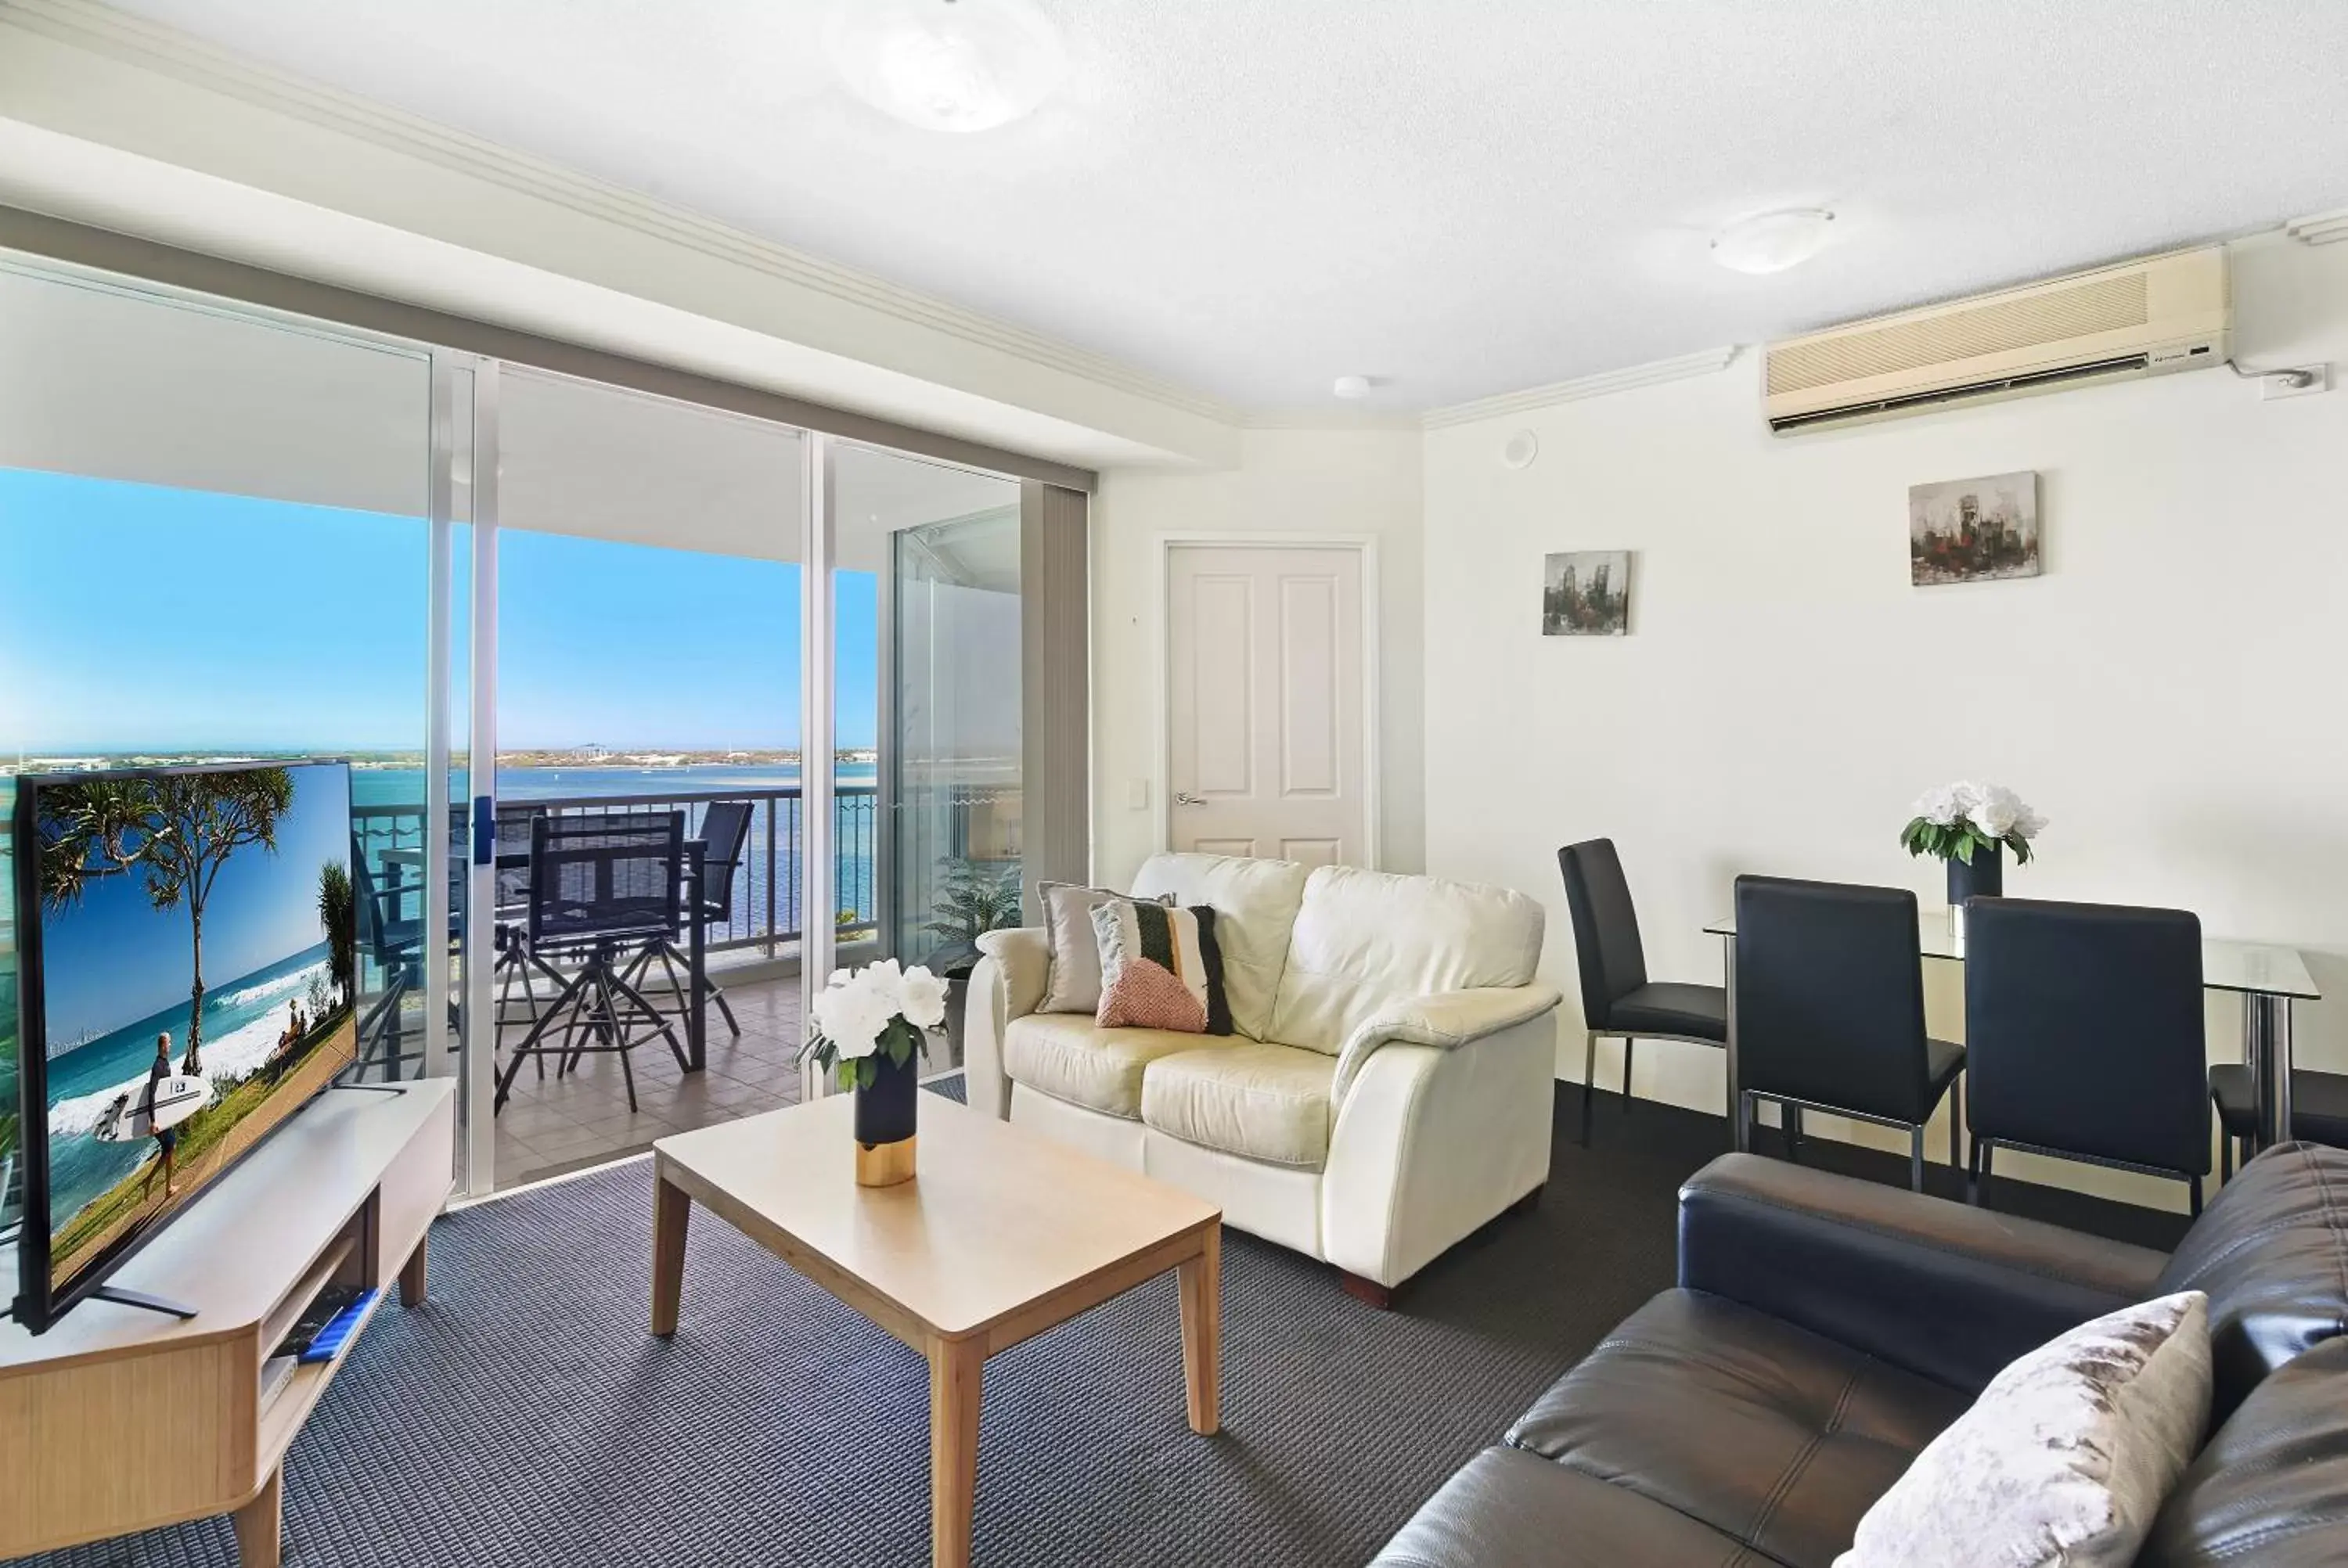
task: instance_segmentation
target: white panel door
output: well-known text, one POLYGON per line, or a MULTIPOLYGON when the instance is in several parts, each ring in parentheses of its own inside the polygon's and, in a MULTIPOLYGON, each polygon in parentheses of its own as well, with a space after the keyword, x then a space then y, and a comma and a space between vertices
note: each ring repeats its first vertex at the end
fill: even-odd
POLYGON ((1358 548, 1178 545, 1168 549, 1169 843, 1175 849, 1365 866, 1370 862, 1369 794, 1365 755, 1364 559, 1358 548))

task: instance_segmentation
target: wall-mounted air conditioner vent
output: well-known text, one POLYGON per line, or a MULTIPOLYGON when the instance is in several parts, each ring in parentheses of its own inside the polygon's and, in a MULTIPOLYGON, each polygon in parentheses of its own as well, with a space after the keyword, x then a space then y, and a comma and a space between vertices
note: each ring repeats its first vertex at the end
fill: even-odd
POLYGON ((2227 358, 2230 304, 2225 251, 2215 247, 2168 255, 1856 323, 1767 347, 1765 406, 1771 430, 1780 433, 1910 414, 1957 401, 2041 392, 2082 380, 2135 376, 2216 364, 2227 358))

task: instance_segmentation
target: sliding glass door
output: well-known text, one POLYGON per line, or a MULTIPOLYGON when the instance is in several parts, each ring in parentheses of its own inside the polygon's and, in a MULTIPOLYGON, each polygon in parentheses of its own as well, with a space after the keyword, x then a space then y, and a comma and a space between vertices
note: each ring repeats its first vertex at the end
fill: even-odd
POLYGON ((799 1099, 799 946, 808 916, 798 685, 802 616, 801 509, 803 437, 797 430, 582 381, 507 366, 499 377, 495 808, 500 842, 496 976, 491 990, 499 1087, 493 1092, 497 1184, 506 1187, 641 1150, 659 1136, 799 1099), (626 927, 626 858, 613 886, 564 889, 533 874, 533 831, 558 841, 602 824, 613 831, 585 841, 617 853, 622 834, 662 835, 669 824, 702 855, 699 878, 680 877, 680 933, 654 940, 626 927), (582 930, 550 931, 542 896, 585 892, 582 930), (706 990, 699 1017, 688 1004, 697 964, 706 990))
MULTIPOLYGON (((1021 872, 1021 538, 1018 484, 1007 479, 870 448, 841 449, 835 501, 839 542, 836 711, 841 745, 842 885, 859 888, 863 953, 891 955, 959 979, 975 964, 978 934, 1019 922, 1021 872), (857 785, 866 757, 870 758, 875 831, 860 838, 857 785)), ((960 1067, 958 1035, 937 1047, 927 1067, 934 1073, 960 1067)))
MULTIPOLYGON (((453 519, 447 473, 435 467, 435 422, 450 420, 458 382, 427 350, 241 311, 91 275, 0 260, 0 773, 342 755, 353 760, 358 879, 384 915, 355 958, 364 1074, 376 1078, 456 1071, 456 1047, 447 1020, 463 903, 451 896, 449 843, 428 835, 424 804, 452 748, 430 684, 462 655, 438 616, 453 519)), ((159 1032, 184 1040, 199 1007, 209 1077, 250 1072, 294 1011, 345 986, 321 915, 311 947, 263 955, 234 919, 196 920, 191 905, 186 944, 156 940, 104 987, 56 986, 45 1012, 51 1122, 146 1073, 159 1032)), ((17 1204, 15 925, 32 913, 0 907, 0 1184, 17 1204)), ((13 867, 0 866, 0 898, 14 886, 13 867)))
MULTIPOLYGON (((1018 921, 1023 859, 1022 488, 1016 482, 730 413, 0 255, 0 810, 17 771, 225 757, 351 757, 362 1080, 459 1079, 459 1185, 479 1194, 631 1152, 668 1132, 791 1102, 820 1088, 799 1061, 808 999, 834 967, 891 957, 966 975, 981 932, 1018 921), (614 868, 628 861, 667 899, 646 922, 619 873, 565 882, 578 848, 614 868)), ((15 919, 0 874, 0 1194, 15 1203, 15 919)), ((54 1051, 119 1048, 135 1019, 95 1012, 50 1033, 54 1051)), ((68 1063, 98 1088, 112 1061, 68 1063)))

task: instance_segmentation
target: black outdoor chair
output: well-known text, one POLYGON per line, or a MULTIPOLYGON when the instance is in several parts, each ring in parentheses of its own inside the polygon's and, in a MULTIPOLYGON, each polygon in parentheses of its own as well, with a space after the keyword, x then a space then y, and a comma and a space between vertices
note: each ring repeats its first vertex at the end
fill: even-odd
POLYGON ((1622 867, 1612 841, 1601 838, 1565 846, 1558 851, 1573 932, 1586 1032, 1581 1142, 1590 1143, 1596 1044, 1601 1035, 1620 1035, 1624 1040, 1622 1091, 1626 1105, 1632 1097, 1633 1053, 1637 1038, 1649 1038, 1725 1047, 1727 1040, 1727 999, 1724 987, 1648 980, 1636 915, 1622 867))
MULTIPOLYGON (((530 873, 526 860, 531 846, 532 824, 545 812, 541 806, 499 806, 496 815, 495 845, 493 943, 497 956, 493 975, 496 996, 494 1013, 500 1040, 505 1030, 514 1026, 514 987, 520 983, 521 1025, 533 1028, 543 1015, 535 979, 543 976, 558 996, 569 981, 531 946, 530 932, 530 873)), ((543 1060, 537 1064, 538 1076, 544 1078, 543 1060)))
POLYGON ((360 837, 352 835, 351 863, 357 948, 362 959, 371 960, 384 978, 386 989, 362 1018, 358 1028, 356 1054, 350 1072, 360 1079, 371 1069, 379 1069, 387 1081, 401 1078, 404 1001, 409 991, 421 985, 422 920, 402 917, 406 898, 417 888, 378 884, 360 837))
MULTIPOLYGON (((749 835, 753 806, 747 801, 721 800, 711 803, 705 810, 699 837, 705 847, 700 881, 686 916, 705 927, 729 922, 733 917, 734 882, 749 835)), ((631 968, 629 979, 639 984, 652 963, 659 962, 679 1013, 688 1006, 687 990, 678 970, 691 974, 691 961, 672 933, 656 945, 647 947, 631 968)), ((705 963, 701 983, 704 993, 716 1005, 733 1036, 743 1033, 722 989, 708 974, 705 963)))
MULTIPOLYGON (((1772 1099, 1781 1105, 1788 1151, 1799 1158, 1802 1111, 1809 1109, 1906 1129, 1910 1134, 1911 1188, 1923 1191, 1925 1126, 1965 1065, 1967 1047, 1931 1039, 1926 1028, 1915 895, 1904 890, 1747 876, 1735 880, 1735 950, 1732 1021, 1738 1080, 1736 1147, 1746 1148, 1754 1102, 1772 1099)), ((1952 1105, 1950 1163, 1959 1163, 1959 1109, 1952 1105)))
POLYGON ((2199 1214, 2211 1149, 2199 921, 2189 911, 1976 897, 1966 909, 1966 1026, 1972 1065, 1969 1095, 1977 1203, 1988 1185, 1995 1147, 2001 1146, 2184 1180, 2193 1213, 2199 1214))
POLYGON ((558 1073, 567 1072, 590 1052, 618 1055, 632 1112, 638 1108, 630 1054, 650 1032, 664 1038, 682 1071, 690 1070, 689 1059, 671 1023, 627 978, 646 948, 672 938, 681 917, 684 830, 682 811, 660 813, 600 813, 537 816, 531 820, 528 941, 532 959, 569 958, 577 969, 522 1040, 510 1050, 492 1110, 502 1110, 524 1060, 551 1053, 558 1059, 558 1073))

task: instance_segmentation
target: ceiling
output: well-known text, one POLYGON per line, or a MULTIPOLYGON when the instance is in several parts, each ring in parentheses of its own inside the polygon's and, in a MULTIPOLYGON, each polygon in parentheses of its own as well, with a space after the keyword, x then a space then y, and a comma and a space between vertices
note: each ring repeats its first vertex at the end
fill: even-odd
POLYGON ((128 9, 317 81, 377 99, 1128 364, 1259 415, 1331 413, 1334 376, 1375 376, 1371 410, 1418 411, 1797 330, 2271 223, 2348 201, 2348 3, 2314 0, 1953 0, 1929 8, 1865 0, 1040 0, 1063 23, 1073 67, 1063 91, 1032 119, 970 138, 902 128, 848 96, 822 58, 823 0, 405 0, 397 6, 318 5, 314 0, 121 0, 128 9), (1793 204, 1836 210, 1834 245, 1797 271, 1757 279, 1711 266, 1705 241, 1733 218, 1793 204))

